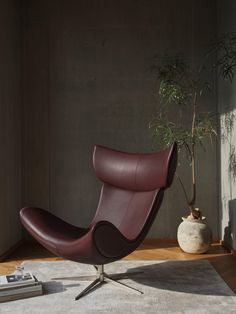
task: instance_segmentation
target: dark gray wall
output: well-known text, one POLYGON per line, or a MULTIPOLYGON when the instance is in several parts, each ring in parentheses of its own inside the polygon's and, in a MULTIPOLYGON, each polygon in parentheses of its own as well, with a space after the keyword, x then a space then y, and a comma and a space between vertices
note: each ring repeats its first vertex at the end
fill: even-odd
MULTIPOLYGON (((220 185, 221 191, 220 196, 221 214, 220 218, 221 230, 221 235, 222 239, 236 250, 236 80, 235 78, 231 84, 219 80, 218 84, 219 102, 219 111, 221 115, 221 127, 222 135, 220 149, 221 154, 220 165, 220 170, 221 178, 220 185), (231 129, 227 127, 230 120, 232 121, 232 127, 231 129)), ((225 1, 218 1, 218 33, 220 34, 228 32, 236 32, 236 22, 235 18, 236 6, 236 2, 232 0, 227 0, 225 1)))
MULTIPOLYGON (((95 211, 98 199, 100 185, 94 175, 92 167, 92 153, 94 144, 98 143, 122 150, 133 151, 151 151, 151 141, 147 125, 156 110, 156 100, 153 94, 156 87, 155 79, 148 69, 153 63, 153 54, 169 51, 184 51, 191 60, 194 66, 202 56, 209 41, 215 34, 216 3, 212 0, 161 0, 157 1, 145 0, 97 1, 59 0, 55 1, 41 0, 27 0, 24 5, 24 66, 24 152, 24 205, 43 206, 68 221, 77 225, 86 225, 95 211)), ((217 157, 214 147, 207 154, 199 153, 200 158, 198 171, 199 189, 199 200, 198 205, 209 219, 215 238, 218 234, 217 157)), ((181 220, 181 216, 187 213, 182 191, 175 181, 172 189, 166 193, 165 200, 149 237, 176 237, 176 229, 181 220)), ((205 99, 201 105, 210 110, 216 110, 216 101, 214 97, 205 99)), ((182 166, 181 172, 188 181, 189 176, 186 166, 182 166)))
POLYGON ((21 238, 21 228, 18 217, 18 211, 21 205, 21 127, 20 129, 21 113, 20 82, 20 71, 21 57, 20 42, 21 38, 20 15, 20 10, 19 1, 15 0, 0 0, 0 61, 1 65, 0 76, 0 163, 1 166, 0 171, 0 255, 16 244, 21 238))

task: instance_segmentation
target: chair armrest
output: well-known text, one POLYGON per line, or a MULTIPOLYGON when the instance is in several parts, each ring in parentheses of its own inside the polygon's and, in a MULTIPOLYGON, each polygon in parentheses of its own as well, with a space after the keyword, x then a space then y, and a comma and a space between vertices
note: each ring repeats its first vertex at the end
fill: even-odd
POLYGON ((135 242, 128 239, 111 223, 107 221, 100 221, 94 226, 93 231, 93 240, 97 248, 102 255, 108 257, 112 258, 116 258, 125 256, 134 250, 135 242))

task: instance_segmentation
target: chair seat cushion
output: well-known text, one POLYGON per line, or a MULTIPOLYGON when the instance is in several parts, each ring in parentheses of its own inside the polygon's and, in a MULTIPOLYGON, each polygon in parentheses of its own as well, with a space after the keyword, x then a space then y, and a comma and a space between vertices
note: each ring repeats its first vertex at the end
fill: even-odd
POLYGON ((24 207, 20 212, 20 217, 23 224, 33 237, 37 239, 41 244, 51 251, 57 255, 59 254, 57 247, 69 245, 80 238, 88 232, 88 229, 82 228, 77 227, 70 224, 57 217, 45 210, 40 208, 30 207, 24 207))

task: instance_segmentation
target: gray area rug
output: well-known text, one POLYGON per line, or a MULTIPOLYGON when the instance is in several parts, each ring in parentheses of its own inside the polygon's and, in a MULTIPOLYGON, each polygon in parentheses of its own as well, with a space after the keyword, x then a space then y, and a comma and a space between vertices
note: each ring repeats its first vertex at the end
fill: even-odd
POLYGON ((0 313, 22 313, 26 314, 39 313, 87 313, 136 313, 189 313, 193 314, 228 313, 236 314, 236 296, 220 277, 208 261, 120 261, 104 266, 107 273, 115 273, 142 270, 142 273, 132 277, 132 279, 124 279, 123 282, 143 291, 144 295, 139 295, 108 283, 90 293, 78 301, 74 301, 74 297, 85 287, 89 284, 89 282, 61 281, 52 281, 51 278, 61 276, 74 276, 90 274, 94 274, 94 268, 88 265, 80 264, 68 261, 58 261, 42 262, 26 261, 24 264, 26 270, 31 271, 36 275, 38 279, 44 281, 44 295, 28 299, 14 301, 0 304, 0 313))

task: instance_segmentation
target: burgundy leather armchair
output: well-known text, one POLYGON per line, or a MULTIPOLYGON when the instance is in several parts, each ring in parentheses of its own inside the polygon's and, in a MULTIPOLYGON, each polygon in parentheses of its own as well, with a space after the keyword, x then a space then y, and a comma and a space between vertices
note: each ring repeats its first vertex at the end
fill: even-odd
POLYGON ((74 261, 94 265, 97 271, 94 281, 75 298, 77 299, 84 295, 94 287, 101 284, 105 281, 115 281, 114 276, 104 273, 104 265, 120 259, 135 250, 141 243, 147 234, 154 220, 162 202, 164 190, 171 185, 175 172, 177 160, 177 146, 174 144, 163 151, 147 154, 124 153, 100 146, 95 146, 93 158, 94 168, 97 176, 103 183, 99 203, 94 217, 88 228, 81 228, 70 224, 64 221, 43 209, 32 207, 26 207, 20 210, 21 222, 31 235, 40 243, 50 251, 59 256, 74 261))

